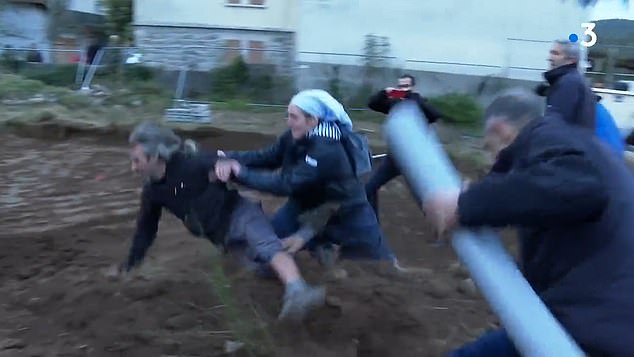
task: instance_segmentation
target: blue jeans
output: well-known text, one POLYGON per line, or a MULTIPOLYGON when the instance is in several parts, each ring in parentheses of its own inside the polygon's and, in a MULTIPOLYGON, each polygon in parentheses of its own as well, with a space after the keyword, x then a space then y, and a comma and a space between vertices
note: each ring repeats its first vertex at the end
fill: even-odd
POLYGON ((272 225, 276 234, 281 238, 285 238, 295 233, 300 227, 298 218, 305 209, 296 201, 289 198, 286 203, 282 207, 277 210, 271 220, 272 225))
MULTIPOLYGON (((319 246, 328 246, 334 243, 340 245, 340 255, 342 259, 361 259, 394 260, 394 255, 386 241, 370 205, 366 202, 349 208, 341 208, 331 217, 323 231, 304 247, 310 251, 319 246)), ((305 211, 301 204, 291 197, 275 214, 272 219, 272 224, 277 235, 282 238, 286 237, 296 232, 299 228, 298 216, 305 211)))
POLYGON ((498 329, 487 332, 476 340, 450 352, 446 357, 476 357, 480 356, 485 357, 491 356, 500 357, 519 357, 521 356, 506 333, 503 329, 498 329))

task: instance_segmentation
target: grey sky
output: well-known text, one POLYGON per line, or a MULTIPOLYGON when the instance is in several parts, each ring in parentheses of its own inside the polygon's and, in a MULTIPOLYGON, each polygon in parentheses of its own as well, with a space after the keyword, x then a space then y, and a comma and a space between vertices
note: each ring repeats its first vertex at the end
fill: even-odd
POLYGON ((634 20, 634 2, 630 2, 630 6, 623 5, 623 0, 599 0, 596 6, 590 8, 590 12, 591 20, 611 19, 616 18, 621 18, 625 19, 634 20))

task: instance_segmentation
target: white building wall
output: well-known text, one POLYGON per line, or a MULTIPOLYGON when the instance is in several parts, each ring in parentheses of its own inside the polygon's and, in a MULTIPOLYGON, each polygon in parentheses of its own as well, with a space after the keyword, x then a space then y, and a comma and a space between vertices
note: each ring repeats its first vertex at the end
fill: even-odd
POLYGON ((309 54, 304 52, 327 52, 363 54, 364 37, 367 33, 389 37, 393 65, 404 69, 471 75, 495 75, 519 79, 536 79, 541 75, 539 70, 546 68, 548 52, 552 39, 567 38, 570 33, 583 34, 581 24, 587 20, 589 11, 580 7, 576 0, 542 0, 532 1, 506 0, 445 0, 441 1, 399 0, 388 2, 376 0, 300 0, 299 19, 296 38, 300 62, 325 62, 354 65, 360 63, 360 59, 350 56, 332 56, 309 54), (541 42, 511 41, 507 38, 536 40, 541 42))
POLYGON ((297 0, 263 0, 264 5, 249 5, 253 0, 240 0, 240 4, 233 4, 228 0, 134 0, 134 21, 136 25, 158 25, 229 28, 292 31, 296 28, 296 17, 295 15, 297 0))

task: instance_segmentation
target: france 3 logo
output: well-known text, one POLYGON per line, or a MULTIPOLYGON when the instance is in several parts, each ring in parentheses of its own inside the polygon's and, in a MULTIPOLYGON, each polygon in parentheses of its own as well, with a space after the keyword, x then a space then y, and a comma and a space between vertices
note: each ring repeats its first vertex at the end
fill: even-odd
MULTIPOLYGON (((594 30, 597 24, 593 23, 581 23, 581 27, 586 29, 582 34, 586 37, 580 41, 581 45, 588 48, 596 44, 598 37, 594 30)), ((571 42, 575 42, 579 41, 579 36, 575 33, 571 33, 568 38, 571 42)))

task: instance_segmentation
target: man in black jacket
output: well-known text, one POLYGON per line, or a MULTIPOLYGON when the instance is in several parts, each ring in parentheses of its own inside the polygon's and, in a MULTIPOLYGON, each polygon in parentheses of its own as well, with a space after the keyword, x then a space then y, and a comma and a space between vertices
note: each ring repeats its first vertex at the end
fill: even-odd
MULTIPOLYGON (((634 344, 631 339, 634 320, 634 178, 622 160, 618 159, 587 130, 567 124, 558 112, 552 112, 542 117, 540 100, 531 92, 509 91, 495 99, 485 112, 487 141, 491 150, 508 161, 480 181, 469 185, 464 191, 441 192, 428 197, 425 203, 428 213, 439 229, 449 228, 459 224, 466 227, 488 226, 493 227, 517 226, 520 240, 519 263, 525 278, 557 319, 583 349, 591 355, 630 356, 634 354, 634 344)), ((519 355, 504 330, 496 330, 454 352, 452 356, 482 356, 519 355)))
MULTIPOLYGON (((418 93, 414 91, 415 84, 415 79, 412 75, 405 74, 398 79, 398 88, 389 87, 380 91, 371 97, 367 106, 373 110, 384 114, 388 114, 391 108, 402 100, 413 100, 417 102, 421 110, 425 115, 430 125, 436 122, 443 116, 440 112, 430 105, 427 99, 423 97, 418 93)), ((400 171, 388 153, 383 159, 382 163, 374 172, 368 180, 365 187, 368 200, 373 208, 378 221, 379 220, 378 199, 378 192, 381 187, 396 177, 400 175, 400 171)))
POLYGON ((179 218, 194 236, 206 238, 216 246, 230 248, 241 245, 246 247, 252 258, 262 264, 269 265, 276 272, 286 289, 280 318, 301 318, 309 309, 322 303, 325 297, 323 288, 312 288, 304 282, 292 257, 284 250, 283 243, 275 233, 269 221, 259 205, 239 195, 237 191, 228 189, 225 184, 209 176, 209 172, 214 170, 218 157, 214 154, 201 153, 196 150, 184 150, 179 137, 171 130, 148 123, 142 123, 130 134, 131 152, 131 169, 147 179, 143 188, 136 230, 127 261, 121 267, 121 272, 127 272, 140 264, 156 236, 163 207, 179 218))
POLYGON ((596 98, 583 75, 579 72, 580 50, 578 43, 573 43, 567 40, 559 40, 554 42, 549 55, 550 70, 543 74, 549 85, 540 85, 537 90, 538 94, 547 96, 547 111, 557 111, 567 123, 595 130, 596 98))

